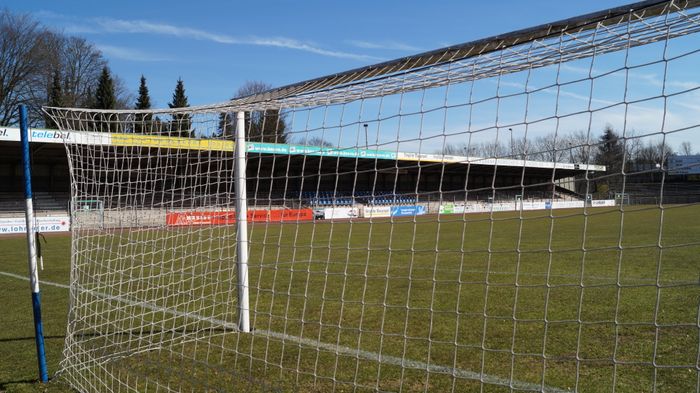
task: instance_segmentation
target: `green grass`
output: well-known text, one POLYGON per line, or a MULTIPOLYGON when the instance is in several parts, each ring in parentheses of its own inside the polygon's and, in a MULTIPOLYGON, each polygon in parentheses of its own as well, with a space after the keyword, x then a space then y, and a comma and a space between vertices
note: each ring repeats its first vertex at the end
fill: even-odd
MULTIPOLYGON (((428 216, 412 219, 306 224, 262 224, 251 226, 250 291, 254 334, 240 334, 207 321, 162 312, 161 307, 236 323, 234 279, 231 261, 235 245, 233 227, 151 231, 119 231, 80 237, 81 248, 106 250, 102 255, 90 254, 79 260, 79 283, 97 292, 84 292, 76 309, 77 322, 71 327, 81 345, 100 365, 97 380, 107 381, 118 374, 139 390, 155 389, 154 380, 185 390, 261 390, 342 391, 357 390, 450 391, 480 391, 482 383, 464 377, 469 372, 484 373, 495 379, 541 384, 551 387, 583 391, 656 392, 696 391, 698 384, 698 310, 700 299, 700 206, 672 206, 662 210, 657 207, 626 207, 624 215, 618 209, 570 210, 547 212, 508 213, 473 215, 428 216), (341 351, 337 354, 315 341, 382 354, 388 361, 381 362, 341 351), (432 372, 393 364, 391 356, 443 367, 432 372), (105 298, 104 294, 129 298, 131 303, 105 298), (307 340, 279 339, 281 333, 307 340), (131 356, 113 357, 114 351, 131 356)), ((0 391, 65 391, 60 379, 45 386, 33 383, 36 372, 28 283, 1 275, 0 301, 8 305, 0 338, 0 357, 12 360, 0 366, 0 391)), ((49 369, 56 372, 66 329, 67 289, 42 286, 49 369)), ((70 238, 52 235, 45 247, 46 269, 41 274, 43 280, 68 283, 70 238)), ((0 250, 5 256, 2 271, 26 275, 24 238, 0 240, 0 250)), ((509 391, 508 387, 484 383, 483 392, 509 391)))

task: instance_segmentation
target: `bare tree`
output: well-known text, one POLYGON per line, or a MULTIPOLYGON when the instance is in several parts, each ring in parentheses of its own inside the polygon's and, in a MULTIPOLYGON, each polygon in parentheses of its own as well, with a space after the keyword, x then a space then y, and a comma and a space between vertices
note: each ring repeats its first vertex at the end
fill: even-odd
POLYGON ((571 146, 569 140, 565 137, 553 134, 536 137, 531 143, 528 154, 528 159, 540 161, 553 162, 568 162, 571 158, 571 146))
POLYGON ((450 144, 445 144, 444 148, 440 152, 445 155, 466 156, 476 156, 477 154, 475 147, 471 147, 466 143, 448 143, 450 144), (471 149, 471 155, 470 152, 470 147, 471 149))
POLYGON ((657 167, 666 166, 668 158, 674 154, 673 149, 668 144, 663 141, 653 142, 655 141, 650 141, 642 147, 634 158, 634 162, 639 169, 650 169, 657 167))
POLYGON ((334 144, 318 136, 314 136, 314 137, 307 138, 303 137, 299 139, 297 143, 300 144, 307 146, 328 147, 332 148, 332 147, 336 146, 334 144))
POLYGON ((531 143, 527 139, 524 135, 522 138, 517 138, 509 140, 511 145, 509 151, 511 152, 512 158, 517 159, 528 159, 529 152, 531 143))
POLYGON ((93 45, 82 38, 70 37, 64 40, 61 51, 61 65, 63 77, 64 105, 72 107, 93 107, 92 99, 102 70, 107 64, 100 51, 93 45))
MULTIPOLYGON (((101 71, 107 64, 106 60, 95 46, 82 38, 67 37, 62 34, 53 32, 43 27, 29 15, 14 13, 6 9, 0 11, 0 127, 18 123, 18 106, 25 103, 30 109, 30 125, 37 125, 43 122, 47 125, 54 125, 43 116, 40 109, 51 98, 52 104, 73 107, 92 107, 98 81, 101 71), (60 97, 51 97, 52 93, 60 92, 60 97)), ((115 76, 114 80, 117 109, 129 107, 133 99, 122 80, 115 76)))
POLYGON ((679 153, 682 155, 693 155, 693 150, 691 142, 687 141, 683 141, 680 146, 679 153))
MULTIPOLYGON (((258 142, 281 143, 287 143, 287 128, 286 115, 278 109, 269 109, 264 111, 245 112, 245 124, 246 136, 249 141, 258 142)), ((272 86, 263 82, 257 81, 248 81, 239 89, 233 99, 250 96, 270 90, 272 86)), ((233 136, 235 128, 235 114, 229 113, 221 113, 219 120, 219 135, 228 138, 233 136)))
POLYGON ((588 163, 593 161, 594 157, 592 145, 596 142, 591 140, 590 132, 579 130, 565 136, 566 142, 568 149, 568 161, 572 163, 588 163))
POLYGON ((32 124, 44 118, 38 114, 40 107, 47 97, 46 93, 50 87, 52 55, 50 48, 52 35, 26 14, 14 14, 6 9, 0 11, 0 126, 6 126, 18 123, 18 105, 25 104, 35 115, 30 117, 32 124))

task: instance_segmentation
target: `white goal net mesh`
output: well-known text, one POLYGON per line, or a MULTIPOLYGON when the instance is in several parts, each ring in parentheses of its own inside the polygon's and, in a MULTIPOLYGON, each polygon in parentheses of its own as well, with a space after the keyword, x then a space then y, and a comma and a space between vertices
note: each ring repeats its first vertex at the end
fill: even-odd
POLYGON ((700 390, 700 157, 692 153, 700 147, 700 17, 695 1, 647 1, 628 8, 615 9, 313 80, 212 106, 148 111, 111 111, 57 108, 45 109, 65 133, 72 183, 72 258, 68 331, 59 375, 77 390, 89 392, 274 391, 688 392, 700 390), (236 165, 237 147, 245 161, 236 165))

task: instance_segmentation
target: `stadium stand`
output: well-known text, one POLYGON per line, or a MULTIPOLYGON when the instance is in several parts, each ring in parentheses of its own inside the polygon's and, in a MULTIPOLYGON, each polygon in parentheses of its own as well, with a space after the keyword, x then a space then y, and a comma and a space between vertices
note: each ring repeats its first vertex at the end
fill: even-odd
POLYGON ((700 188, 697 182, 667 182, 631 183, 625 183, 624 188, 620 186, 616 188, 616 193, 623 193, 627 195, 630 204, 656 204, 660 203, 662 198, 664 204, 676 204, 695 203, 700 202, 700 188))
MULTIPOLYGON (((34 203, 34 207, 37 212, 44 211, 68 211, 69 198, 68 193, 60 193, 36 192, 33 199, 34 203)), ((0 212, 23 212, 25 208, 24 195, 20 192, 0 192, 0 212)))

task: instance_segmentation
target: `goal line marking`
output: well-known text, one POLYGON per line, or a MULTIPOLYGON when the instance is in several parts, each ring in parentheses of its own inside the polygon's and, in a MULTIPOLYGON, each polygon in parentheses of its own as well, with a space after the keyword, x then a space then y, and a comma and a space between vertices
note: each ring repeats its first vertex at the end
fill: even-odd
MULTIPOLYGON (((480 381, 485 384, 505 386, 515 389, 550 393, 562 393, 571 392, 570 390, 504 378, 437 364, 431 364, 421 361, 406 359, 394 356, 322 342, 317 340, 295 336, 268 330, 255 329, 251 333, 255 335, 265 336, 306 346, 318 348, 338 354, 351 356, 390 365, 455 376, 459 378, 480 381)), ((131 305, 139 306, 150 310, 164 312, 180 317, 185 317, 208 322, 234 330, 238 330, 237 325, 228 321, 207 317, 194 313, 188 313, 170 309, 143 302, 139 302, 122 297, 110 295, 90 290, 83 290, 96 296, 125 303, 131 305)), ((70 289, 69 285, 48 281, 40 280, 40 284, 65 289, 70 289)), ((29 281, 28 277, 8 272, 0 271, 0 275, 25 281, 29 281)))

